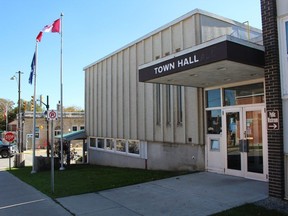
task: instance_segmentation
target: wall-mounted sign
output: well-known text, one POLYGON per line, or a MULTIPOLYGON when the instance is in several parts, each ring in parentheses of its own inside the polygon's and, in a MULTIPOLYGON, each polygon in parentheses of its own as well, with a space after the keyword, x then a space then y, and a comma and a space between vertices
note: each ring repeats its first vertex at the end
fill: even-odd
POLYGON ((279 130, 279 111, 277 110, 270 110, 268 111, 267 112, 267 124, 268 130, 279 130))

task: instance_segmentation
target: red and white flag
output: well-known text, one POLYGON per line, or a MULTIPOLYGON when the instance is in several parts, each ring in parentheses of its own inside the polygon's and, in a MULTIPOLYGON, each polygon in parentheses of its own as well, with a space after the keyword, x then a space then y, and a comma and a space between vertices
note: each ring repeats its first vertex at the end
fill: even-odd
POLYGON ((41 30, 43 31, 40 31, 36 38, 37 43, 38 42, 41 42, 42 36, 44 31, 45 32, 60 33, 60 23, 61 25, 60 19, 58 19, 54 21, 53 24, 44 26, 45 27, 41 30))

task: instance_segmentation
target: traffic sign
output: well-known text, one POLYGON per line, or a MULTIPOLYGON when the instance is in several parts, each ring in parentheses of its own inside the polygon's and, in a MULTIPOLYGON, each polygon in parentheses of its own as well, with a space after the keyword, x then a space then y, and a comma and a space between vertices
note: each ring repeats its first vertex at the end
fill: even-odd
POLYGON ((13 142, 15 138, 15 135, 11 132, 7 132, 4 137, 6 141, 11 142, 13 142))
POLYGON ((271 111, 267 111, 267 122, 268 130, 279 130, 279 111, 277 110, 269 110, 271 111))
POLYGON ((57 111, 53 110, 48 110, 47 117, 48 120, 57 120, 58 114, 57 116, 57 111))

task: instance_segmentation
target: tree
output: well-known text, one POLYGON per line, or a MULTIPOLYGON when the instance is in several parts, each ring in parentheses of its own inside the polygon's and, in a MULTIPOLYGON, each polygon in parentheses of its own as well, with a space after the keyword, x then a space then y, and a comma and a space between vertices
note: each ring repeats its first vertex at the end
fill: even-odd
POLYGON ((69 106, 71 107, 65 107, 67 108, 64 107, 63 111, 66 112, 84 112, 83 108, 82 110, 81 107, 73 106, 69 106))
POLYGON ((0 130, 6 130, 6 114, 7 116, 8 123, 14 120, 16 117, 18 110, 18 108, 14 108, 14 102, 10 100, 6 99, 0 98, 0 130))

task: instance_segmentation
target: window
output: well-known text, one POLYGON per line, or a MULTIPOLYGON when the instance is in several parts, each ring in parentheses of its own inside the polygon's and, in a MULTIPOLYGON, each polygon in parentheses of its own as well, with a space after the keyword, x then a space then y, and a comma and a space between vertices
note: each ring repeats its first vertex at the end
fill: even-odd
POLYGON ((211 139, 210 142, 210 150, 213 151, 220 151, 220 143, 219 139, 211 139))
POLYGON ((80 130, 84 130, 85 128, 85 126, 80 126, 80 130))
POLYGON ((106 149, 109 150, 113 150, 114 148, 114 143, 113 139, 106 139, 106 149))
POLYGON ((264 103, 264 88, 263 83, 256 83, 258 84, 253 84, 241 86, 232 87, 224 89, 224 98, 223 105, 225 106, 242 105, 249 104, 264 103))
POLYGON ((280 53, 279 59, 280 57, 281 68, 280 72, 281 76, 281 89, 282 97, 286 99, 287 98, 288 98, 288 56, 288 16, 281 18, 280 21, 281 23, 279 31, 280 41, 279 40, 281 55, 280 53))
POLYGON ((118 139, 117 141, 116 139, 116 151, 125 152, 126 152, 126 140, 122 140, 118 139))
POLYGON ((177 121, 178 125, 182 124, 183 120, 183 113, 182 98, 182 88, 181 86, 177 86, 177 121))
POLYGON ((222 131, 221 109, 216 109, 218 110, 210 110, 206 111, 207 115, 207 133, 210 134, 220 134, 222 131))
POLYGON ((96 147, 96 138, 91 137, 90 139, 90 143, 89 141, 90 144, 90 147, 96 147))
POLYGON ((159 125, 161 124, 161 88, 160 84, 156 84, 156 124, 159 125))
POLYGON ((139 148, 140 146, 139 141, 129 140, 128 141, 128 153, 137 154, 139 154, 139 148))
POLYGON ((97 148, 105 149, 104 148, 104 143, 105 139, 103 138, 98 138, 97 141, 97 148))
POLYGON ((171 87, 170 85, 166 85, 166 124, 169 125, 171 124, 171 87))
POLYGON ((90 137, 89 141, 90 147, 94 147, 96 149, 94 150, 105 151, 111 153, 125 154, 131 156, 141 157, 142 154, 142 158, 145 157, 145 150, 147 143, 143 142, 141 142, 138 140, 133 140, 106 138, 101 137, 93 138, 95 137, 90 137), (141 148, 139 147, 142 146, 141 148), (142 148, 142 153, 141 151, 142 148))
POLYGON ((78 126, 72 126, 72 131, 77 131, 78 130, 78 126))
POLYGON ((60 126, 56 126, 58 127, 55 127, 54 132, 54 136, 56 136, 61 134, 61 130, 60 126))
POLYGON ((210 90, 206 91, 206 106, 207 108, 216 107, 220 107, 221 105, 221 93, 220 89, 212 89, 214 90, 210 90))

